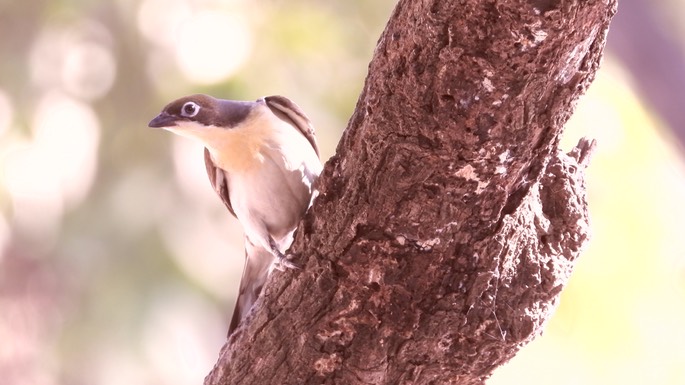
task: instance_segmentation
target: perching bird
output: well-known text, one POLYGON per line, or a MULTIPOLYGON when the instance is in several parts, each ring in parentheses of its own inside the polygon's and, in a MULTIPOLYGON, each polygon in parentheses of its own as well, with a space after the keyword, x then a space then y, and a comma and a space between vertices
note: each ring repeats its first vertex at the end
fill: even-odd
POLYGON ((313 184, 322 169, 313 127, 310 121, 300 108, 287 98, 280 96, 269 96, 253 101, 237 101, 218 99, 205 95, 192 95, 171 102, 149 123, 150 127, 162 128, 180 135, 197 139, 205 146, 204 157, 206 168, 211 184, 228 209, 241 222, 245 235, 246 261, 236 304, 228 333, 229 337, 256 301, 274 262, 293 267, 283 254, 290 245, 295 228, 309 206, 313 191, 313 184))

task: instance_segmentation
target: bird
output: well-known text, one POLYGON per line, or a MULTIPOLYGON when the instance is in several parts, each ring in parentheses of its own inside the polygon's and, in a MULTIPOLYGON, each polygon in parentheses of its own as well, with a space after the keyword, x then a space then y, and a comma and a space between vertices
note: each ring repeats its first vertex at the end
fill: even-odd
POLYGON ((201 93, 180 98, 166 105, 161 112, 149 122, 148 127, 164 129, 179 135, 197 140, 204 145, 204 161, 211 185, 231 214, 237 218, 243 229, 245 237, 245 264, 236 302, 228 332, 228 338, 249 313, 273 268, 297 268, 284 254, 291 244, 294 231, 313 200, 315 182, 322 170, 318 146, 313 125, 301 108, 284 96, 268 96, 252 101, 221 100, 201 93))

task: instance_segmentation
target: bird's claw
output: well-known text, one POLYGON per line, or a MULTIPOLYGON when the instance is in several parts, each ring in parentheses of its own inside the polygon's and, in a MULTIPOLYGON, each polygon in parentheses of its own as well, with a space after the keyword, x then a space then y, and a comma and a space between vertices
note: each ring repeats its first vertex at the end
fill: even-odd
POLYGON ((279 250, 277 245, 273 238, 269 237, 269 245, 271 248, 273 253, 277 257, 273 267, 278 270, 283 272, 286 269, 294 269, 298 270, 302 267, 286 258, 288 257, 279 250))
POLYGON ((301 266, 289 260, 283 255, 284 256, 279 256, 276 260, 274 266, 274 268, 282 272, 283 272, 287 269, 291 269, 300 270, 301 266))

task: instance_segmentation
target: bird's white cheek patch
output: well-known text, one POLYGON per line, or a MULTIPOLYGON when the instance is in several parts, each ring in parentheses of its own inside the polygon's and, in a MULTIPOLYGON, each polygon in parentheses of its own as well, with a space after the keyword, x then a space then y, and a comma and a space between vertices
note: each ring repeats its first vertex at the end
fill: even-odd
POLYGON ((180 136, 193 139, 195 140, 199 140, 199 138, 198 138, 190 132, 186 130, 181 130, 175 127, 167 127, 169 128, 164 128, 164 129, 173 133, 180 136))
POLYGON ((175 126, 165 128, 165 129, 178 135, 200 141, 204 145, 211 148, 216 147, 216 142, 222 142, 227 130, 214 126, 205 126, 192 122, 180 122, 175 126))
POLYGON ((174 126, 164 127, 164 129, 180 136, 199 140, 203 141, 203 132, 202 134, 203 127, 197 124, 198 123, 180 121, 174 126))

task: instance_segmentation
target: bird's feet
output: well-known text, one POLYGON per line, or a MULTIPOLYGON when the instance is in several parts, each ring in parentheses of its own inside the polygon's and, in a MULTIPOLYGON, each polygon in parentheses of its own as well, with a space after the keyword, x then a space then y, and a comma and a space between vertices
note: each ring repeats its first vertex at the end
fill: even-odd
POLYGON ((274 264, 274 268, 278 270, 283 272, 287 269, 293 269, 297 270, 301 269, 301 266, 289 260, 284 256, 282 257, 278 257, 275 262, 274 264))
POLYGON ((276 256, 276 260, 274 262, 274 268, 278 270, 283 272, 287 269, 300 269, 302 267, 288 259, 286 255, 281 252, 277 246, 275 241, 270 237, 269 242, 272 253, 276 256))

